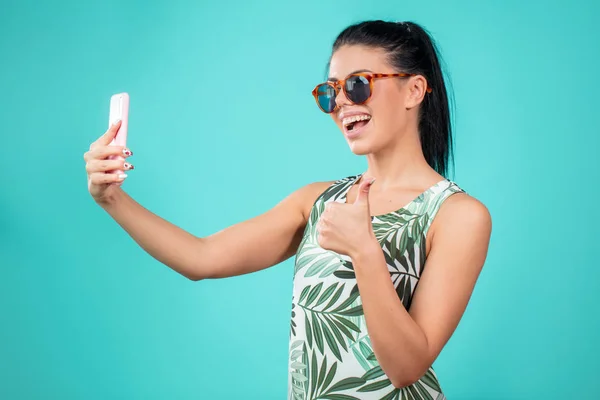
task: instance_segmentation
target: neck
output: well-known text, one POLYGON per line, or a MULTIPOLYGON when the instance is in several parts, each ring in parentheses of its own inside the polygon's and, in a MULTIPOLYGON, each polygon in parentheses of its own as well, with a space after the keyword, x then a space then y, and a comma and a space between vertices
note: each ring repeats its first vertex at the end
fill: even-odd
POLYGON ((374 153, 367 155, 368 168, 364 175, 376 178, 378 189, 383 190, 401 187, 417 187, 423 185, 423 182, 434 182, 443 178, 432 168, 428 164, 424 157, 419 138, 418 131, 416 130, 397 135, 398 140, 385 146, 385 147, 374 153))

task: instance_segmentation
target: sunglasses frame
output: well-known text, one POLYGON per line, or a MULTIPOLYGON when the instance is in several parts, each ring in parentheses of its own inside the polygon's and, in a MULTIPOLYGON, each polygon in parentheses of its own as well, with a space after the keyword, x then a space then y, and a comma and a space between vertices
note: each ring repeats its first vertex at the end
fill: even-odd
MULTIPOLYGON (((410 73, 393 73, 389 74, 381 73, 359 72, 361 73, 354 73, 339 81, 329 81, 318 84, 312 91, 312 94, 319 108, 325 113, 329 114, 334 112, 339 109, 337 102, 333 110, 328 112, 329 111, 324 110, 319 101, 319 88, 324 85, 326 85, 333 88, 335 93, 336 99, 340 92, 340 86, 346 97, 352 104, 359 105, 364 104, 372 97, 373 91, 373 83, 375 79, 394 77, 406 77, 415 76, 418 74, 410 73), (363 77, 367 79, 369 86, 369 96, 362 102, 353 102, 348 95, 346 87, 346 81, 356 76, 363 77)), ((433 88, 427 87, 427 93, 431 93, 433 88)))

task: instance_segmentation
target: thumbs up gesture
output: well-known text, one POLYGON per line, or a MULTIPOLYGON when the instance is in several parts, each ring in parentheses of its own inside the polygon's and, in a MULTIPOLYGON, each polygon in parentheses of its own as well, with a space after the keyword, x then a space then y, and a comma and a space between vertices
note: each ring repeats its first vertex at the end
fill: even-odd
POLYGON ((317 226, 317 237, 319 245, 325 249, 349 256, 353 258, 366 246, 371 246, 372 242, 376 240, 372 227, 371 220, 369 202, 369 192, 374 179, 365 179, 359 184, 357 197, 353 204, 331 202, 326 205, 325 210, 321 216, 317 226))

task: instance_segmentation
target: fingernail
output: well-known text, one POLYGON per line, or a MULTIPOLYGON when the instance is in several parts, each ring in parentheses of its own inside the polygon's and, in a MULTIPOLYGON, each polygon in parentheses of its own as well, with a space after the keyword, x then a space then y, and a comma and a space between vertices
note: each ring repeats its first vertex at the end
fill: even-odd
POLYGON ((125 148, 124 150, 123 148, 123 154, 127 156, 132 156, 133 154, 129 149, 125 148))
POLYGON ((375 178, 372 178, 370 182, 370 186, 371 185, 375 182, 375 178))
POLYGON ((131 164, 126 162, 124 164, 124 168, 129 170, 133 170, 134 168, 135 167, 131 164))
POLYGON ((114 121, 112 125, 114 126, 118 124, 119 121, 120 123, 120 119, 118 119, 114 121))
POLYGON ((127 176, 127 174, 119 174, 118 177, 119 180, 124 180, 127 176))

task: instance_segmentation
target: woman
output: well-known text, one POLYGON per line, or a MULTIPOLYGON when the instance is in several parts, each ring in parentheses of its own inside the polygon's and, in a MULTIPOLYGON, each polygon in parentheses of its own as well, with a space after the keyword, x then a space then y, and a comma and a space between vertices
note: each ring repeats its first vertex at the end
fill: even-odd
POLYGON ((313 94, 320 109, 331 116, 355 154, 367 156, 368 167, 365 173, 329 182, 317 182, 298 189, 266 213, 203 238, 197 238, 144 209, 118 186, 126 178, 108 171, 134 168, 127 162, 106 159, 112 155, 131 156, 130 150, 108 145, 120 126, 113 126, 93 144, 85 155, 90 194, 151 256, 192 280, 228 277, 257 271, 278 264, 296 254, 292 305, 288 395, 290 399, 445 399, 431 366, 454 331, 466 307, 486 257, 491 230, 491 219, 487 208, 446 177, 452 142, 448 97, 436 50, 429 35, 418 24, 369 21, 347 27, 334 42, 327 82, 316 86, 313 94))

